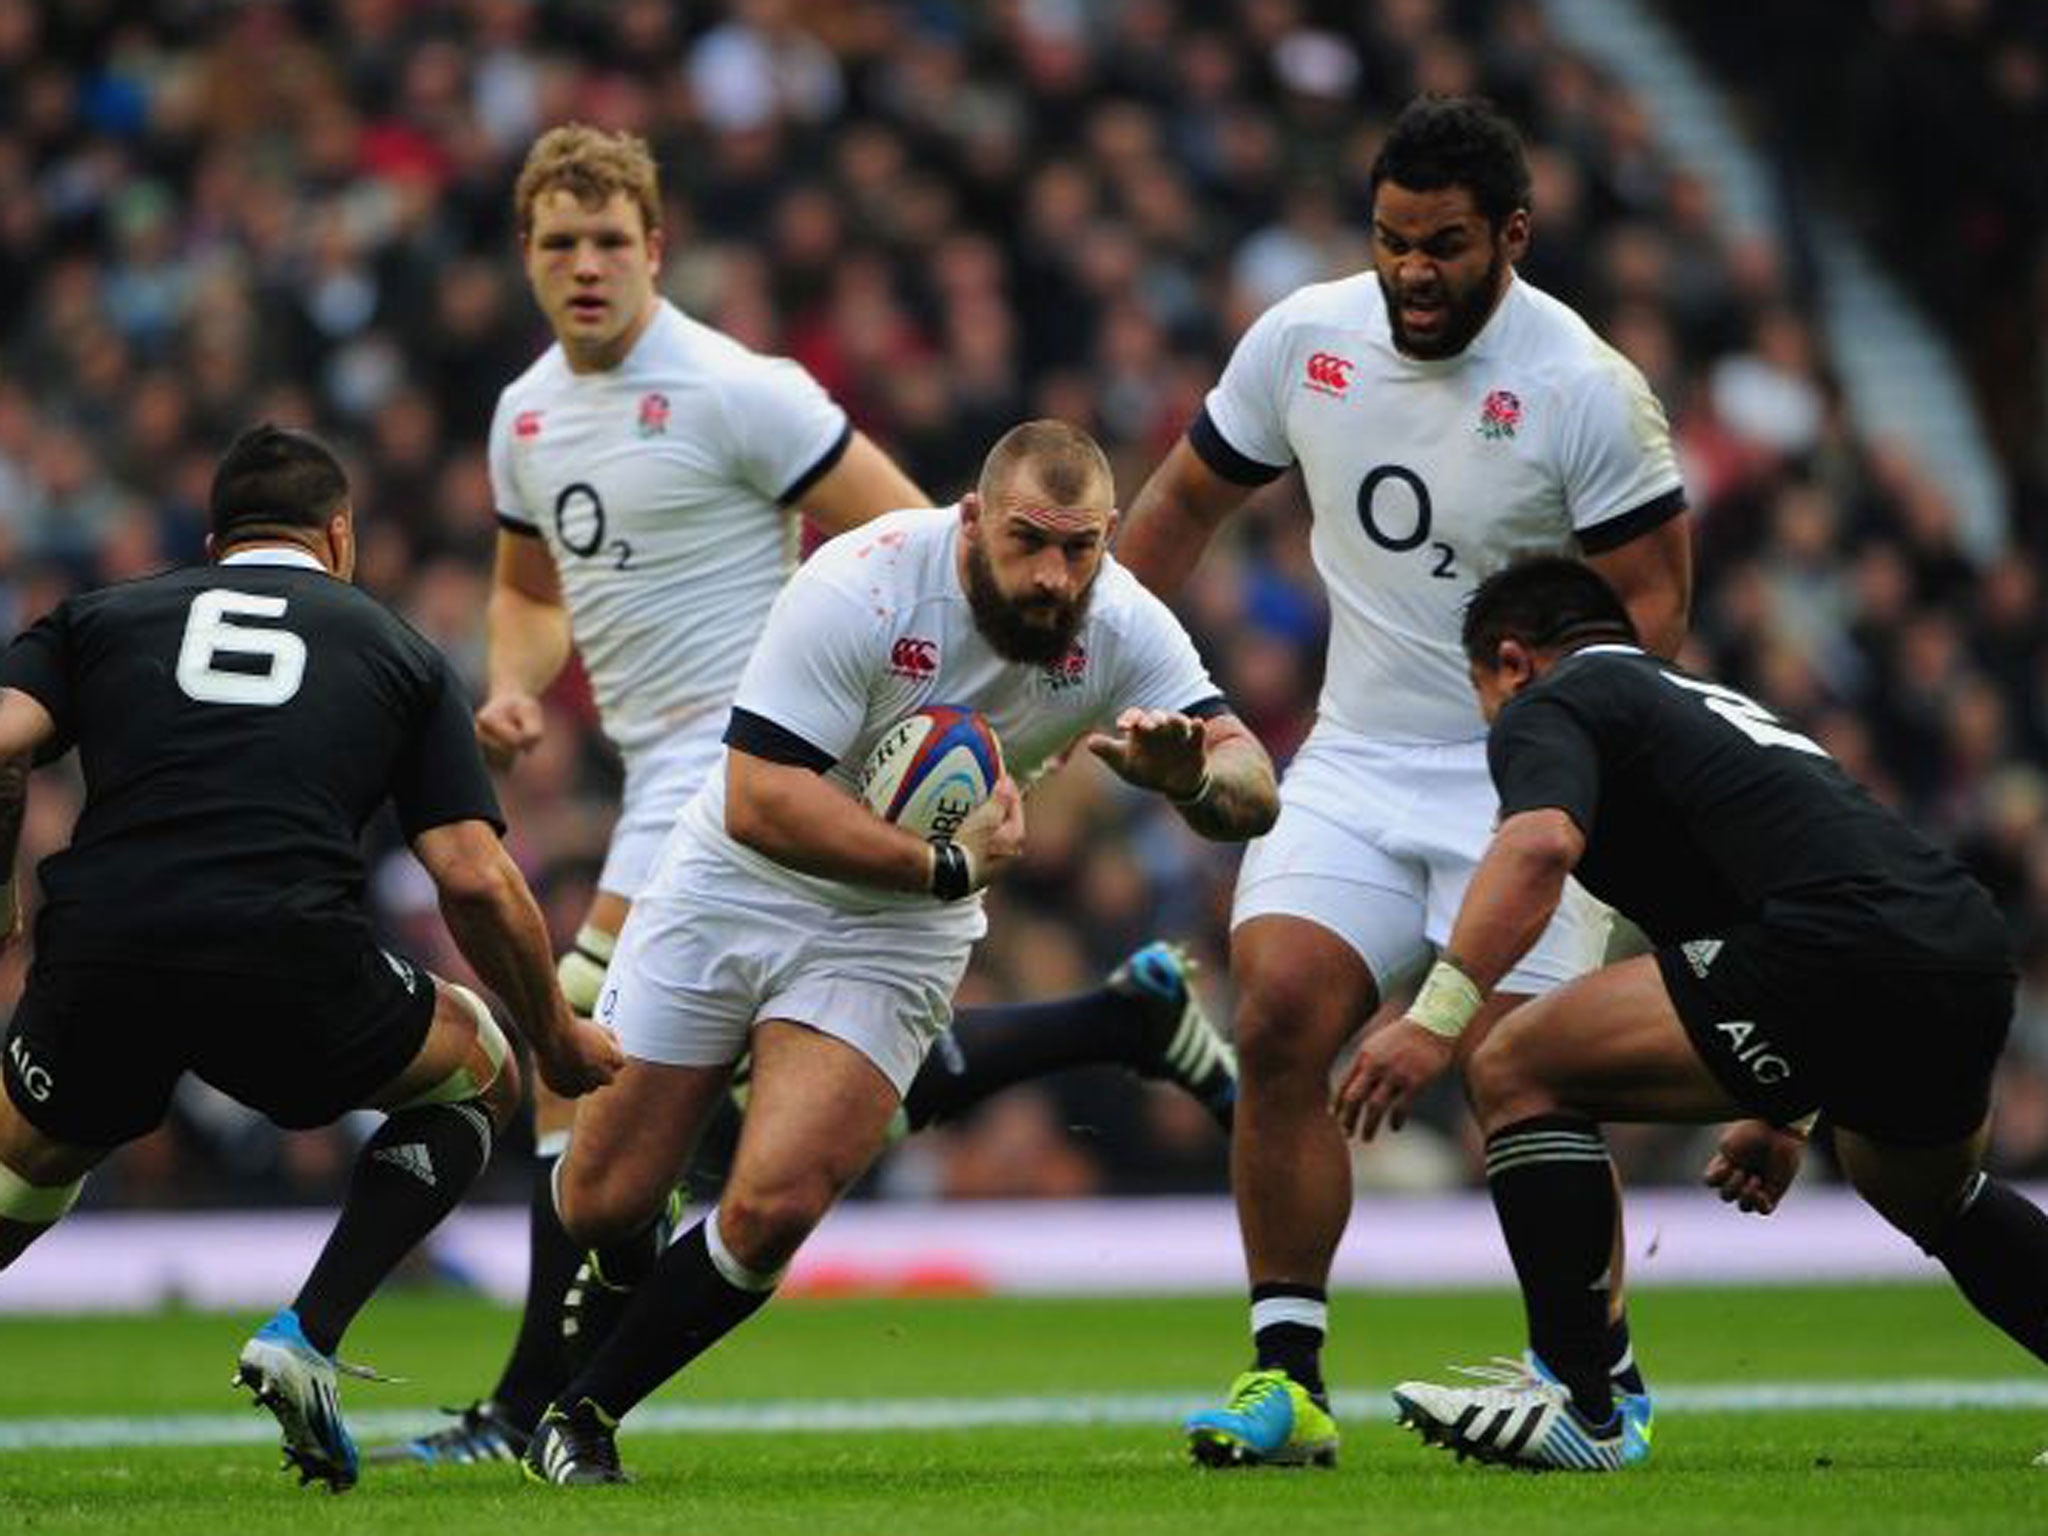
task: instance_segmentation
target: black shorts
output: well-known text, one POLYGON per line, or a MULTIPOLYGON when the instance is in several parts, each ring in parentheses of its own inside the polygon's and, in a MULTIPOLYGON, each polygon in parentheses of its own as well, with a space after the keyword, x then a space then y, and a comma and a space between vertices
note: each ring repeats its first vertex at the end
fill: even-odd
POLYGON ((2015 979, 2010 973, 1884 968, 1882 959, 1817 953, 1784 945, 1759 926, 1744 926, 1722 936, 1659 948, 1656 954, 1667 990, 1702 1060, 1734 1098, 1757 1116, 1783 1123, 1820 1108, 1832 1122, 1882 1142, 1933 1147, 1959 1140, 1980 1125, 1989 1110, 1992 1074, 2012 1019, 2015 979))
POLYGON ((426 1038, 434 1011, 435 985, 425 970, 367 945, 356 956, 317 965, 292 978, 94 964, 33 967, 8 1032, 4 1076, 9 1097, 29 1121, 51 1138, 82 1146, 115 1146, 147 1133, 163 1122, 176 1081, 187 1070, 287 1129, 323 1126, 365 1103, 410 1064, 426 1038))

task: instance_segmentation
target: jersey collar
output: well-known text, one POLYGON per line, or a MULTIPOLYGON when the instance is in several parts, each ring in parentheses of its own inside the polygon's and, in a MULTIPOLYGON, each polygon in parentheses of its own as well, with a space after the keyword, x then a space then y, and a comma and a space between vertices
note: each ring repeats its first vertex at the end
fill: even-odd
POLYGON ((315 557, 301 549, 272 545, 233 552, 215 563, 222 566, 276 566, 304 568, 327 573, 327 567, 315 557))

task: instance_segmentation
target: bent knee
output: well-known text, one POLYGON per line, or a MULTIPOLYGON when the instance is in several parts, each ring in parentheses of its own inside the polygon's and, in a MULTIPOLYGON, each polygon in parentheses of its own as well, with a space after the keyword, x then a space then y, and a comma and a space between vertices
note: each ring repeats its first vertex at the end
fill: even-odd
POLYGON ((484 1106, 492 1121, 495 1132, 504 1132, 511 1124, 519 1106, 522 1090, 522 1079, 516 1056, 509 1051, 482 1097, 484 1106))
POLYGON ((1497 1029, 1482 1041, 1463 1065, 1463 1079, 1468 1102, 1481 1131, 1489 1136, 1504 1127, 1535 1116, 1554 1112, 1559 1107, 1555 1094, 1536 1077, 1526 1051, 1519 1048, 1520 1031, 1497 1029))
POLYGON ((829 1210, 838 1192, 825 1177, 815 1177, 770 1184, 730 1184, 719 1200, 719 1228, 726 1245, 741 1262, 757 1271, 773 1271, 785 1265, 829 1210))
POLYGON ((520 1078, 511 1045, 484 999, 470 988, 437 978, 433 1033, 424 1054, 441 1062, 453 1061, 442 1075, 403 1101, 385 1105, 393 1111, 433 1104, 481 1102, 498 1132, 507 1128, 518 1105, 520 1078))
POLYGON ((557 1217, 572 1240, 585 1248, 601 1247, 627 1239, 646 1227, 661 1211, 670 1193, 667 1184, 638 1181, 619 1170, 596 1166, 589 1159, 578 1160, 573 1141, 568 1152, 556 1163, 554 1193, 557 1217))
POLYGON ((1354 1034, 1371 1010, 1374 989, 1362 967, 1348 980, 1335 980, 1318 966, 1296 963, 1252 949, 1253 959, 1234 975, 1239 999, 1233 1019, 1233 1039, 1242 1071, 1255 1076, 1325 1075, 1346 1041, 1354 1034))

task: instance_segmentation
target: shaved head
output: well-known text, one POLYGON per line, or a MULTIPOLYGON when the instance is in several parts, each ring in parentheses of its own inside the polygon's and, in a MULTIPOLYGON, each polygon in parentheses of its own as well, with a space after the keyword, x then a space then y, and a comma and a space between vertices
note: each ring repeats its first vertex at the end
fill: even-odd
POLYGON ((1088 433, 1063 421, 1044 419, 1027 422, 1010 430, 993 446, 984 463, 977 490, 985 507, 1019 513, 1063 531, 1097 520, 1115 506, 1114 476, 1104 451, 1088 433))

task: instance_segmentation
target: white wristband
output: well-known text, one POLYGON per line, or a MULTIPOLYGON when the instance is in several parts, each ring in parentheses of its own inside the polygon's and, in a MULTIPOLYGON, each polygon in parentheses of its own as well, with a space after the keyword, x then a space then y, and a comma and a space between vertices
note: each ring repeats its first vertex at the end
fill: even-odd
POLYGON ((1458 1040, 1485 999, 1478 987, 1460 968, 1440 958, 1429 972, 1406 1016, 1433 1034, 1448 1040, 1458 1040))

